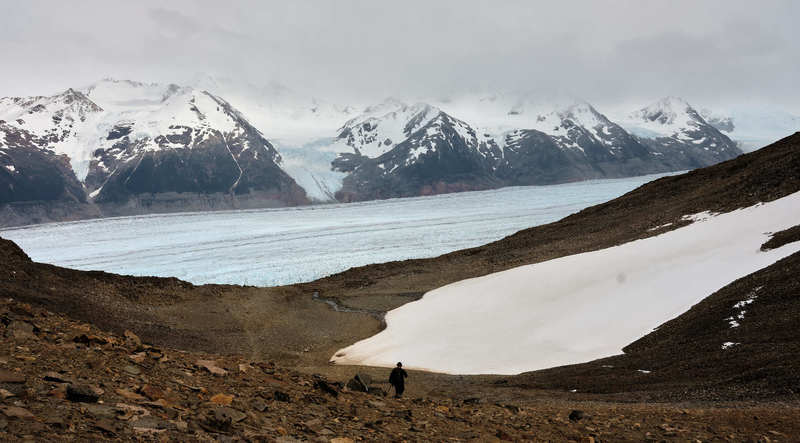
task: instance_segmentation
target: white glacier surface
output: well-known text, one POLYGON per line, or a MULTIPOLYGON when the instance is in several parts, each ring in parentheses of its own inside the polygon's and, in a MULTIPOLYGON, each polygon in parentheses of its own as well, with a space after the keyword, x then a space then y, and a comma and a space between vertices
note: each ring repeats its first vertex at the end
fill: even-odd
POLYGON ((759 250, 770 234, 796 225, 800 211, 799 192, 774 201, 722 214, 692 217, 692 224, 660 235, 601 250, 569 256, 456 282, 428 292, 420 299, 386 313, 387 328, 379 333, 337 352, 331 359, 334 363, 390 367, 402 360, 407 367, 462 374, 511 374, 588 361, 621 353, 623 348, 666 321, 679 315, 709 295, 733 281, 756 271, 800 250, 800 241, 765 252, 759 250))
POLYGON ((494 241, 525 228, 554 221, 586 207, 612 199, 660 176, 653 175, 626 179, 600 180, 549 186, 514 187, 495 190, 347 204, 331 204, 278 209, 154 215, 47 224, 0 231, 0 236, 16 241, 34 260, 82 270, 96 270, 135 275, 173 276, 195 283, 223 283, 257 285, 280 285, 312 280, 357 266, 402 259, 429 257, 494 241))

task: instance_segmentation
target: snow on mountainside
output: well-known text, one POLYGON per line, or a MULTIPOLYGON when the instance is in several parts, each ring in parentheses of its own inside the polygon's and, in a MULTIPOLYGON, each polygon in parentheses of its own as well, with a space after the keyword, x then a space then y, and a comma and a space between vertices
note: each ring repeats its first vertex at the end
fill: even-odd
POLYGON ((80 183, 76 178, 65 156, 55 154, 49 149, 40 147, 38 137, 19 127, 0 122, 0 205, 18 202, 66 201, 86 203, 86 195, 80 183))
POLYGON ((410 106, 398 100, 391 98, 377 105, 366 108, 363 113, 349 120, 340 128, 337 141, 353 149, 359 154, 371 158, 377 157, 387 152, 398 144, 402 142, 437 116, 441 111, 435 107, 422 103, 410 106))
POLYGON ((0 119, 9 125, 23 130, 34 136, 33 143, 42 148, 48 148, 59 154, 65 154, 69 156, 72 167, 80 180, 86 175, 91 158, 92 130, 104 110, 79 91, 69 89, 64 92, 50 97, 41 96, 33 97, 8 97, 0 98, 0 119))
POLYGON ((280 169, 281 157, 261 133, 248 122, 242 114, 223 99, 208 92, 175 85, 145 84, 127 81, 104 80, 87 88, 87 95, 110 110, 96 128, 97 137, 92 148, 94 157, 85 181, 95 201, 121 204, 141 194, 188 193, 203 194, 229 194, 255 198, 255 192, 263 204, 294 204, 306 202, 301 189, 280 169))
POLYGON ((250 122, 269 138, 271 142, 291 148, 297 148, 320 139, 333 137, 342 124, 359 113, 361 107, 351 104, 343 105, 331 102, 297 91, 275 82, 270 82, 264 85, 258 85, 248 82, 208 75, 198 75, 188 83, 194 89, 208 91, 215 95, 222 97, 247 116, 250 122))
POLYGON ((429 105, 416 105, 411 108, 397 103, 397 108, 389 113, 378 112, 385 120, 378 119, 368 116, 362 121, 356 119, 354 127, 360 129, 357 136, 353 136, 353 129, 345 127, 339 140, 374 148, 365 150, 373 155, 383 150, 376 143, 391 148, 376 157, 361 154, 360 148, 352 147, 354 153, 341 153, 334 163, 334 168, 350 174, 344 179, 342 189, 336 195, 340 201, 347 201, 423 195, 500 187, 500 181, 492 176, 493 166, 501 156, 500 150, 492 141, 480 140, 476 131, 467 124, 429 105), (372 129, 390 128, 391 133, 381 133, 372 129), (390 137, 405 136, 397 145, 390 137), (398 114, 405 118, 398 119, 398 114))
POLYGON ((654 327, 682 313, 711 293, 735 280, 765 267, 800 250, 800 242, 791 243, 768 251, 759 250, 770 234, 796 225, 800 193, 795 193, 780 199, 719 215, 705 213, 685 216, 690 225, 656 236, 606 249, 569 256, 457 282, 428 292, 422 299, 391 311, 386 316, 387 328, 376 335, 336 352, 330 360, 336 363, 381 366, 393 366, 399 354, 421 369, 462 374, 496 373, 508 374, 575 363, 620 354, 623 347, 646 334, 654 327))
POLYGON ((208 75, 198 75, 188 83, 195 89, 208 91, 217 96, 222 97, 247 117, 250 123, 264 134, 280 153, 283 160, 282 167, 306 192, 313 201, 323 202, 335 200, 334 193, 340 189, 345 174, 332 168, 331 163, 337 158, 337 149, 352 151, 343 144, 337 146, 334 142, 342 124, 359 113, 357 106, 336 104, 307 95, 275 82, 260 85, 228 78, 208 75))
POLYGON ((770 144, 788 135, 800 130, 800 116, 781 110, 755 105, 745 107, 735 107, 723 111, 704 109, 699 112, 707 122, 734 140, 746 151, 751 151, 770 144))
POLYGON ((663 156, 669 164, 684 163, 690 168, 705 166, 736 157, 742 153, 735 142, 704 120, 702 116, 685 100, 675 97, 666 97, 621 119, 622 126, 648 144, 651 149, 659 155, 663 156))
MULTIPOLYGON (((475 126, 433 106, 425 104, 409 106, 395 100, 388 100, 379 106, 368 108, 366 113, 348 122, 340 133, 336 151, 341 154, 334 162, 335 169, 351 174, 344 179, 342 189, 337 198, 349 201, 481 189, 511 185, 547 184, 606 177, 619 177, 682 169, 692 166, 687 162, 664 163, 662 158, 586 102, 575 100, 555 109, 517 105, 505 112, 505 116, 518 116, 516 129, 503 126, 475 126)), ((498 112, 504 105, 495 101, 491 112, 498 112)), ((490 123, 492 119, 483 119, 483 124, 490 123)))

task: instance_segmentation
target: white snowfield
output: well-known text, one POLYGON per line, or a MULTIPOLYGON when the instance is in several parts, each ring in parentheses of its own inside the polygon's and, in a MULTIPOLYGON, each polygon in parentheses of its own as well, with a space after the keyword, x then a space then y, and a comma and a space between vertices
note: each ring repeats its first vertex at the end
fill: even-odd
POLYGON ((421 299, 386 313, 387 328, 378 334, 339 351, 331 359, 334 363, 391 366, 401 360, 408 367, 448 373, 471 374, 510 374, 588 361, 621 353, 621 349, 731 282, 765 267, 799 250, 800 241, 766 252, 759 249, 771 233, 786 229, 800 222, 800 192, 781 199, 715 216, 696 217, 691 225, 653 237, 602 250, 569 256, 458 282, 430 291, 421 299))

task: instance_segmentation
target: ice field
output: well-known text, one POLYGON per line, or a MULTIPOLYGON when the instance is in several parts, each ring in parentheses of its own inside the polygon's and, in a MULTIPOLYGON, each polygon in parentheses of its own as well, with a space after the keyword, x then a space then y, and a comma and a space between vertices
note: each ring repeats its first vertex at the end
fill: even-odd
POLYGON ((494 241, 521 229, 557 220, 586 207, 612 199, 660 176, 651 175, 624 179, 599 180, 548 186, 515 187, 496 190, 346 204, 332 204, 278 209, 154 215, 47 224, 0 231, 0 236, 16 241, 33 260, 84 270, 98 270, 135 275, 173 276, 195 283, 225 283, 267 286, 309 281, 356 266, 402 259, 429 257, 494 241))

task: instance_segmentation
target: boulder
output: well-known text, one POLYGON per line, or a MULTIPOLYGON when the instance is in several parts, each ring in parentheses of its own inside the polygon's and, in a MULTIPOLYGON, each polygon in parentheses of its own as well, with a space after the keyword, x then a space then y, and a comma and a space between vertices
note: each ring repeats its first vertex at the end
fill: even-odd
POLYGON ((352 378, 350 379, 346 385, 348 389, 352 391, 363 392, 369 392, 372 381, 371 377, 366 374, 357 374, 352 378))
POLYGON ((73 402, 94 403, 98 401, 100 394, 95 388, 87 385, 78 385, 72 384, 67 387, 66 396, 67 399, 73 402))

